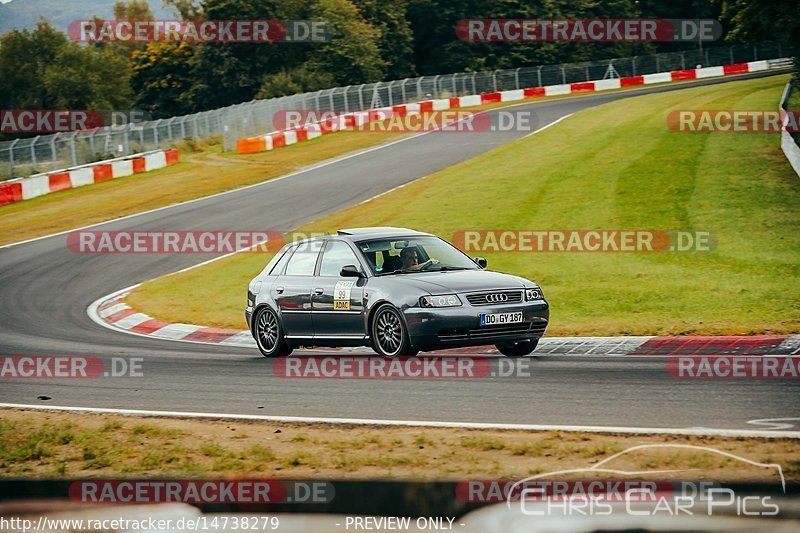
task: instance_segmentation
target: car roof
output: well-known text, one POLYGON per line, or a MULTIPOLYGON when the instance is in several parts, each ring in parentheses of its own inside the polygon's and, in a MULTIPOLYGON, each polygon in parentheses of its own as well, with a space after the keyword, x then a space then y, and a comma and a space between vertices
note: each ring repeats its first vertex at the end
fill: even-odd
POLYGON ((346 237, 355 242, 374 239, 413 236, 429 236, 432 234, 416 231, 411 229, 398 227, 364 227, 358 228, 341 229, 336 233, 340 236, 346 237))
POLYGON ((417 231, 406 228, 394 227, 363 227, 361 228, 351 228, 338 230, 336 236, 331 234, 316 236, 287 243, 287 246, 316 241, 324 241, 333 238, 342 238, 354 242, 385 238, 392 238, 418 236, 431 236, 431 234, 417 231))

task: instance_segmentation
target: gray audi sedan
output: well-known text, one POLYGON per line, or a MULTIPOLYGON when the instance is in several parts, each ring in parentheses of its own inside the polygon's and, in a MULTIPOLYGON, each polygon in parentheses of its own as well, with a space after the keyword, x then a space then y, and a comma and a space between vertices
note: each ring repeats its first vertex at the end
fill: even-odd
POLYGON ((370 346, 381 356, 413 356, 420 351, 493 344, 506 356, 523 356, 532 353, 549 322, 549 306, 537 284, 521 277, 486 270, 486 259, 471 258, 444 240, 433 235, 402 228, 374 227, 341 230, 336 234, 290 243, 283 247, 248 287, 246 319, 261 352, 265 357, 286 356, 297 346, 312 347, 370 346))

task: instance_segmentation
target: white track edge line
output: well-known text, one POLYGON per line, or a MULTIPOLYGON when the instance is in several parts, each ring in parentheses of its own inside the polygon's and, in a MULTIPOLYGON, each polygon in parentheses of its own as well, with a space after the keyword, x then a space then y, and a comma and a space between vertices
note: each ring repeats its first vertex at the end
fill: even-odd
POLYGON ((783 432, 779 431, 735 430, 704 428, 649 428, 643 427, 560 425, 481 423, 430 421, 369 419, 278 416, 195 412, 143 410, 135 409, 100 408, 64 406, 51 406, 28 404, 0 403, 0 408, 28 409, 49 411, 86 412, 101 414, 135 415, 150 417, 245 420, 272 422, 281 422, 397 426, 448 428, 519 430, 532 431, 557 431, 603 433, 646 434, 661 434, 695 436, 777 438, 800 439, 800 431, 783 432))
MULTIPOLYGON (((0 245, 0 250, 81 230, 149 214, 163 210, 169 209, 216 197, 233 193, 291 177, 308 172, 354 157, 368 153, 438 131, 439 130, 431 130, 352 153, 334 158, 312 166, 298 170, 289 174, 233 189, 149 210, 62 231, 17 242, 0 245)), ((611 93, 603 91, 595 91, 587 94, 547 100, 525 102, 488 109, 487 111, 493 111, 499 109, 506 109, 519 106, 551 103, 555 101, 566 101, 611 93)), ((625 94, 650 91, 660 86, 690 84, 695 84, 701 87, 705 86, 696 79, 653 85, 655 86, 624 90, 625 94)), ((729 78, 728 81, 743 81, 734 79, 738 77, 756 73, 756 72, 701 79, 706 80, 729 78)), ((774 75, 779 75, 783 69, 773 69, 774 75)))

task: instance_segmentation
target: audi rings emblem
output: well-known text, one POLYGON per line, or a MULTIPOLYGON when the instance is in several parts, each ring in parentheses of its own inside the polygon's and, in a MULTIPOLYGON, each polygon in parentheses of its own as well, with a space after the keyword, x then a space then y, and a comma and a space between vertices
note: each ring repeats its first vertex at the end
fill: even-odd
POLYGON ((508 300, 508 295, 503 293, 496 293, 494 294, 487 294, 485 298, 488 303, 495 303, 504 302, 508 300))

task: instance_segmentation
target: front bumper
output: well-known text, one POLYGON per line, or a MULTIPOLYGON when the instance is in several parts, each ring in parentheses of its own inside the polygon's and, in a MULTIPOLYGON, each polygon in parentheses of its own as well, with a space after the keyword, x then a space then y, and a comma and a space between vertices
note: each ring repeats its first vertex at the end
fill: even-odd
POLYGON ((467 304, 458 307, 442 308, 406 308, 403 312, 413 347, 417 349, 424 350, 494 344, 498 342, 537 339, 543 336, 549 321, 549 305, 544 299, 521 303, 491 306, 474 306, 467 304), (480 326, 480 314, 516 312, 523 312, 525 322, 521 323, 487 326, 480 326))

